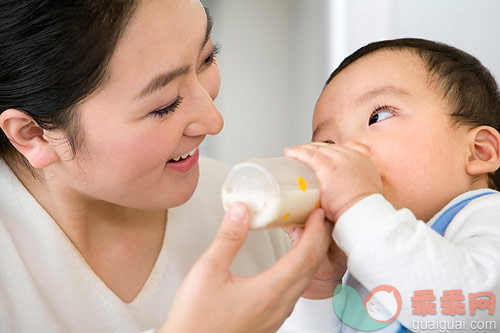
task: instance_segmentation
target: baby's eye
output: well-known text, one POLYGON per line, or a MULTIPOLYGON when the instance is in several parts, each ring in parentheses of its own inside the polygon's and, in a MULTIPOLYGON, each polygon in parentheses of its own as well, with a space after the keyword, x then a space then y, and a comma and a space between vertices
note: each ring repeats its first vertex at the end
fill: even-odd
POLYGON ((369 125, 382 121, 395 115, 394 111, 388 107, 387 106, 383 106, 381 107, 377 107, 370 117, 369 121, 369 125))

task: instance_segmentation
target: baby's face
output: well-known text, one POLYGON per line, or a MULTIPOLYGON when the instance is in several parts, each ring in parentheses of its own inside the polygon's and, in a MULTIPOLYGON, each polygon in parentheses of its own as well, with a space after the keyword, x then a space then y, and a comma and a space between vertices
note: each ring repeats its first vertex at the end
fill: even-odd
POLYGON ((417 55, 407 51, 379 51, 359 59, 341 72, 330 82, 320 97, 316 106, 313 123, 313 141, 332 141, 339 144, 355 142, 364 144, 371 148, 371 156, 381 175, 384 187, 384 195, 397 209, 405 207, 411 209, 417 218, 427 221, 454 197, 472 188, 472 182, 465 169, 468 158, 468 150, 466 138, 468 127, 452 125, 449 106, 435 87, 428 84, 428 76, 425 65, 417 55))

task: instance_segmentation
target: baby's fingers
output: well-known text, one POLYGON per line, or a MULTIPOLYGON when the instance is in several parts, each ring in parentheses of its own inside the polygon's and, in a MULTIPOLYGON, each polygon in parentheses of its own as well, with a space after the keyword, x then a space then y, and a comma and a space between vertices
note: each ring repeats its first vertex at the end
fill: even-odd
POLYGON ((302 227, 292 226, 294 227, 284 227, 282 228, 285 233, 287 233, 288 236, 290 240, 292 249, 294 247, 295 247, 301 236, 303 232, 304 228, 302 227))
POLYGON ((293 148, 286 148, 284 152, 286 157, 294 158, 308 165, 312 169, 317 172, 324 168, 325 166, 330 167, 332 166, 332 159, 335 156, 326 155, 325 150, 321 149, 326 147, 320 147, 310 144, 305 145, 301 145, 293 148))
POLYGON ((370 148, 368 146, 360 143, 350 142, 348 142, 343 145, 346 147, 355 150, 361 153, 362 154, 369 156, 371 151, 370 148))

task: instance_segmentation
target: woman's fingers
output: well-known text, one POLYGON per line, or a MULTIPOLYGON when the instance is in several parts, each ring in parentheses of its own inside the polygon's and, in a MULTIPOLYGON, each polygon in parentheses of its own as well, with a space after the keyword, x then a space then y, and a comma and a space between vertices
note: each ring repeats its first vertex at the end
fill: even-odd
POLYGON ((325 257, 331 241, 332 226, 330 222, 325 222, 324 213, 322 209, 316 209, 309 217, 303 230, 299 240, 294 248, 282 258, 272 267, 258 275, 258 278, 266 282, 267 285, 271 285, 275 293, 287 293, 291 299, 297 299, 305 288, 314 275, 321 261, 325 257))
POLYGON ((249 228, 249 212, 247 207, 243 204, 239 202, 236 202, 231 205, 225 215, 214 240, 211 245, 203 255, 201 260, 206 261, 212 269, 229 272, 230 267, 239 250, 240 250, 244 243, 248 234, 249 228))
POLYGON ((166 332, 182 332, 191 331, 210 332, 214 331, 247 332, 274 332, 291 312, 295 303, 309 283, 326 254, 330 241, 332 227, 330 222, 325 222, 323 209, 317 209, 309 216, 302 234, 295 247, 272 267, 261 273, 251 277, 239 277, 230 273, 230 265, 243 244, 248 233, 248 209, 239 202, 231 206, 223 220, 216 238, 212 244, 193 267, 178 290, 169 312, 168 321, 164 327, 166 332), (193 321, 193 319, 202 317, 204 321, 193 321))

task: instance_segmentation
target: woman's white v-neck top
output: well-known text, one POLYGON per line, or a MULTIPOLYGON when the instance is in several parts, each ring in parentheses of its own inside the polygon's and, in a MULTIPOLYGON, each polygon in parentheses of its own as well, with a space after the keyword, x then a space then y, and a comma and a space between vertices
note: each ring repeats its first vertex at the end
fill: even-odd
MULTIPOLYGON (((220 187, 228 169, 225 165, 202 157, 200 161, 200 180, 194 195, 186 204, 168 210, 168 220, 163 245, 156 263, 144 287, 131 303, 124 303, 98 278, 56 223, 19 181, 4 161, 0 158, 0 332, 138 332, 161 326, 165 320, 175 292, 192 265, 213 240, 223 215, 223 210, 220 200, 220 187)), ((270 266, 287 251, 289 242, 285 234, 279 230, 251 232, 243 248, 238 255, 232 267, 234 273, 247 276, 252 275, 270 266)))

